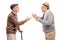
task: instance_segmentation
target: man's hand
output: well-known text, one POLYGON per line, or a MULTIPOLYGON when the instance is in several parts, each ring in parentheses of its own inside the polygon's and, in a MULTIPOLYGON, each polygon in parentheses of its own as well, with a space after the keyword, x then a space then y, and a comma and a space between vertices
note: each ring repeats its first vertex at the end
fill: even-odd
POLYGON ((24 32, 21 30, 19 30, 19 32, 24 32))
POLYGON ((36 19, 36 21, 40 21, 41 19, 42 18, 38 17, 34 19, 36 19))
POLYGON ((29 21, 31 18, 27 16, 26 21, 29 21))
POLYGON ((32 14, 33 18, 36 18, 37 17, 36 14, 32 14))
POLYGON ((37 19, 36 20, 36 21, 40 21, 42 19, 35 14, 32 14, 33 18, 37 19))

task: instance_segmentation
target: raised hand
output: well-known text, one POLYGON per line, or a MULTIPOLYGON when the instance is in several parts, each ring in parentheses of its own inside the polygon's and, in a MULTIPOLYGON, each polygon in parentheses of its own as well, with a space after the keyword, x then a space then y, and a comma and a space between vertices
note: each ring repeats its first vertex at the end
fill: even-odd
POLYGON ((37 17, 36 14, 32 14, 33 18, 36 18, 37 17))
POLYGON ((40 16, 39 18, 36 14, 32 14, 33 18, 35 18, 36 21, 40 21, 40 16))
POLYGON ((26 21, 29 21, 31 18, 27 16, 26 19, 26 21))

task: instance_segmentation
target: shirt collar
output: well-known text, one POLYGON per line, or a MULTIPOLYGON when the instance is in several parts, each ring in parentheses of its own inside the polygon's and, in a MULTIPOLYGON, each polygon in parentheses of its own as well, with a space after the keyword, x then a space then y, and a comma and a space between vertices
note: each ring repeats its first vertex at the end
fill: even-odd
POLYGON ((16 12, 12 11, 12 12, 16 17, 17 13, 16 12))
POLYGON ((49 11, 48 9, 45 13, 45 14, 49 12, 49 11))
POLYGON ((44 17, 48 14, 49 10, 48 10, 44 13, 44 17))

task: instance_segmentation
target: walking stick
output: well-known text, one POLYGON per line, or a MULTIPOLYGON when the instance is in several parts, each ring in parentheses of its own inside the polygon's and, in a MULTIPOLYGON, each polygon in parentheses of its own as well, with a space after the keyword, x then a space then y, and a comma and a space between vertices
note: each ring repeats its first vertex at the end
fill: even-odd
POLYGON ((22 31, 21 33, 21 40, 23 40, 22 31))

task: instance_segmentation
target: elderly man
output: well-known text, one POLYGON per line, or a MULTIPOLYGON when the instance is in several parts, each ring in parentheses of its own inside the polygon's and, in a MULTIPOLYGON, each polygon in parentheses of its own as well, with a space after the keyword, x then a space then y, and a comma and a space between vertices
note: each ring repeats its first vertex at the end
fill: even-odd
POLYGON ((30 20, 31 19, 27 17, 24 21, 18 22, 17 15, 18 11, 19 13, 19 8, 18 4, 12 4, 10 7, 12 11, 8 16, 7 23, 7 29, 6 27, 7 33, 7 40, 16 40, 16 34, 17 30, 20 32, 22 32, 19 27, 20 26, 24 24, 26 22, 30 20))
POLYGON ((54 17, 53 13, 49 10, 49 3, 48 2, 44 2, 41 9, 42 9, 43 14, 44 13, 42 17, 38 17, 36 14, 32 14, 33 17, 38 21, 42 23, 43 27, 43 32, 44 30, 46 40, 55 40, 55 30, 54 21, 54 17))

